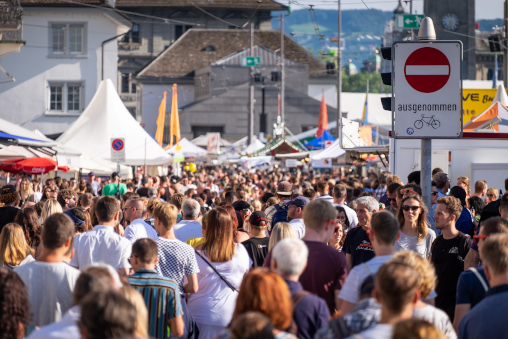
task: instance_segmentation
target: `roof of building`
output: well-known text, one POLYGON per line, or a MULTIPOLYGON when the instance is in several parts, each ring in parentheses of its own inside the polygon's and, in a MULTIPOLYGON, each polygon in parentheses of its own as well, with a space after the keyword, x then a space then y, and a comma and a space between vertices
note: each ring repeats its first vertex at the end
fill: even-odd
MULTIPOLYGON (((255 45, 252 49, 252 54, 250 48, 241 51, 225 57, 213 63, 212 65, 221 65, 236 66, 241 65, 244 57, 249 57, 251 56, 260 58, 260 66, 275 66, 280 64, 280 55, 265 47, 255 45)), ((290 59, 284 58, 286 66, 297 66, 298 64, 290 59)))
POLYGON ((21 6, 26 7, 56 6, 61 7, 63 6, 68 7, 66 6, 72 7, 86 5, 108 5, 108 0, 20 0, 21 6))
MULTIPOLYGON (((248 30, 218 29, 190 29, 143 69, 139 72, 138 77, 173 78, 178 78, 192 75, 194 71, 210 65, 226 57, 239 52, 250 47, 250 35, 248 30), (208 48, 211 44, 215 48, 208 48)), ((284 57, 309 67, 309 75, 314 76, 326 76, 326 65, 308 51, 290 38, 285 35, 284 40, 284 57)), ((265 47, 279 53, 281 42, 280 31, 269 31, 255 31, 254 36, 254 44, 265 47)))
POLYGON ((282 10, 286 10, 288 7, 272 0, 266 0, 262 1, 256 0, 193 0, 192 2, 188 0, 116 0, 116 6, 121 7, 195 7, 197 6, 206 8, 221 7, 226 7, 230 9, 240 9, 244 8, 249 9, 282 10))

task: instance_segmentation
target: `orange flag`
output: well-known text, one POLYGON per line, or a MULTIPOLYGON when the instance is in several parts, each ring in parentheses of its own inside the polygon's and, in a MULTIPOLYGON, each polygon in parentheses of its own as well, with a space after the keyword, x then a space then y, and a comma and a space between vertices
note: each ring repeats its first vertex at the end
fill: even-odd
POLYGON ((157 129, 155 135, 155 139, 161 147, 163 142, 164 126, 165 119, 166 105, 166 97, 167 93, 168 92, 164 91, 164 95, 160 105, 159 108, 159 113, 158 117, 156 121, 157 129))
POLYGON ((316 135, 318 138, 322 136, 325 130, 327 130, 328 126, 328 122, 327 107, 326 105, 324 93, 323 94, 320 109, 320 113, 319 117, 318 128, 316 135))
POLYGON ((170 132, 170 147, 174 146, 173 145, 173 136, 176 136, 176 144, 177 142, 177 145, 181 138, 180 132, 179 117, 178 112, 177 89, 177 84, 173 84, 172 105, 171 111, 170 132))

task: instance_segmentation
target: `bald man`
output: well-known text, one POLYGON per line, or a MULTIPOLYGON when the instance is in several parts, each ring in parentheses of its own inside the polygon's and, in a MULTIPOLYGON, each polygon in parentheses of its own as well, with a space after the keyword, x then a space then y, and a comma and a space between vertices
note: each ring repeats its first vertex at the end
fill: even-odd
POLYGON ((139 198, 130 198, 125 204, 122 210, 125 220, 130 223, 125 230, 124 237, 133 243, 138 239, 145 238, 150 238, 154 240, 158 237, 158 235, 154 228, 143 220, 142 216, 145 209, 143 201, 139 198))

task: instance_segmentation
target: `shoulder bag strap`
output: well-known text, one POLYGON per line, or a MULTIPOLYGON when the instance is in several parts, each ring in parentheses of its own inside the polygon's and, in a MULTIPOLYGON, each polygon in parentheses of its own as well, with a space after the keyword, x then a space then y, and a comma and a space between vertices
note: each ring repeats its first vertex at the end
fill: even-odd
POLYGON ((304 290, 300 290, 292 296, 293 306, 295 306, 306 296, 310 294, 310 292, 304 290))
POLYGON ((194 251, 200 256, 203 261, 205 261, 220 278, 222 280, 223 280, 230 289, 235 292, 235 291, 238 292, 238 291, 224 276, 220 274, 212 264, 201 255, 201 253, 196 250, 194 251))
POLYGON ((467 269, 473 272, 481 283, 486 293, 489 289, 489 288, 487 284, 481 275, 475 267, 470 267, 472 268, 467 269))

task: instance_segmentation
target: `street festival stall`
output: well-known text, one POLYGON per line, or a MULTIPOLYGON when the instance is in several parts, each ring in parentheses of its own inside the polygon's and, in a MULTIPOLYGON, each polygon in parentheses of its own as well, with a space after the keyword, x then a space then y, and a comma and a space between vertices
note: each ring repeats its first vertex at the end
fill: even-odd
MULTIPOLYGON (((112 161, 112 140, 119 139, 123 141, 122 146, 125 159, 124 164, 132 166, 154 166, 170 164, 171 158, 157 142, 145 131, 124 106, 111 80, 106 78, 99 85, 97 91, 87 108, 73 124, 56 141, 80 151, 84 154, 112 161)), ((168 168, 159 168, 161 174, 168 168)))
POLYGON ((166 151, 169 155, 173 156, 177 153, 177 149, 179 146, 178 153, 182 153, 185 158, 197 158, 206 157, 208 153, 207 150, 197 146, 187 139, 183 137, 179 142, 179 143, 168 149, 166 151))

